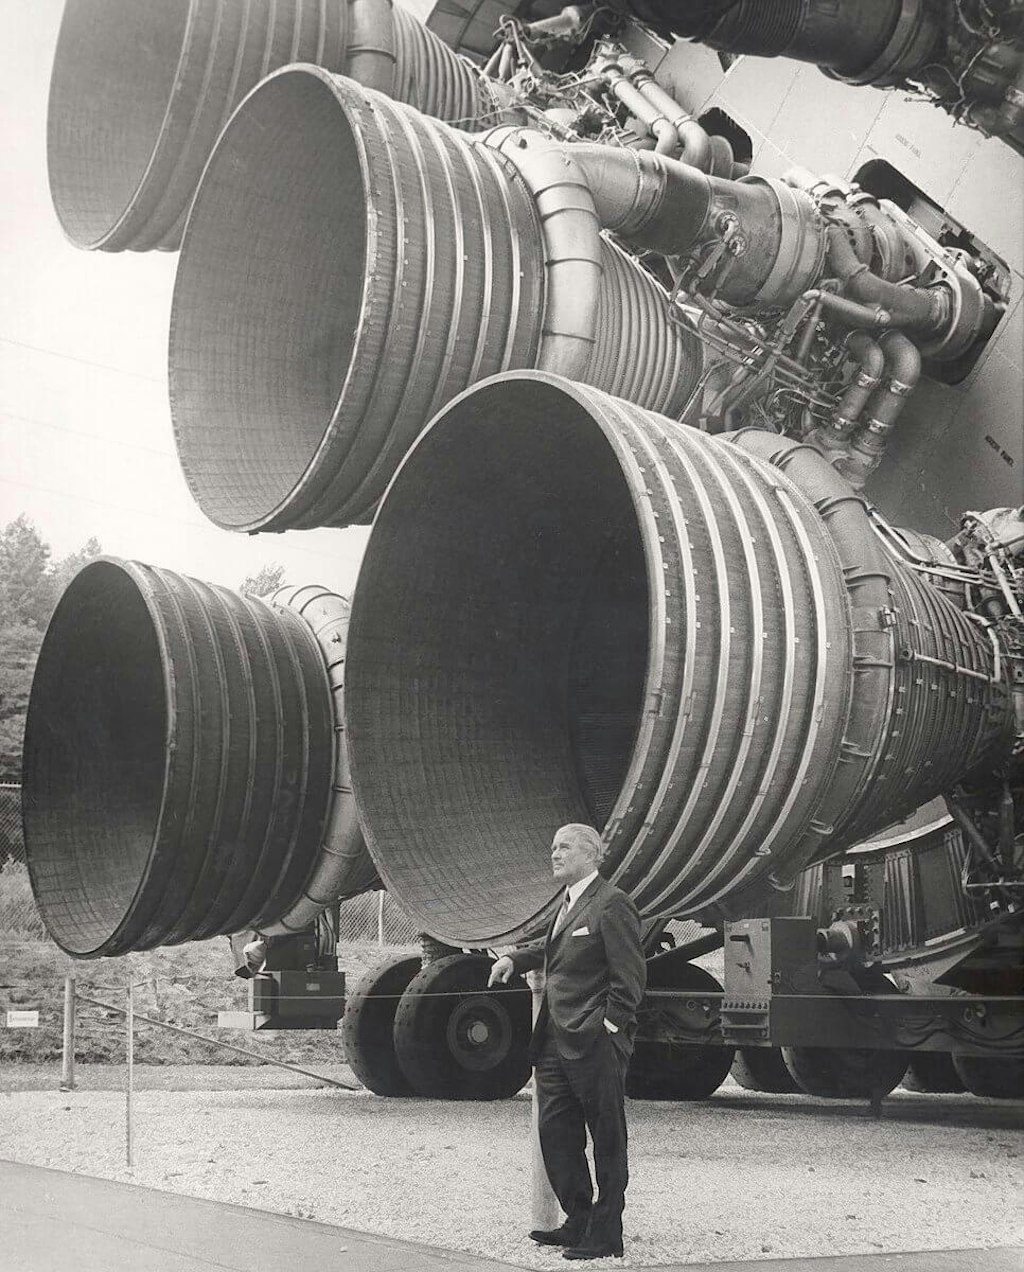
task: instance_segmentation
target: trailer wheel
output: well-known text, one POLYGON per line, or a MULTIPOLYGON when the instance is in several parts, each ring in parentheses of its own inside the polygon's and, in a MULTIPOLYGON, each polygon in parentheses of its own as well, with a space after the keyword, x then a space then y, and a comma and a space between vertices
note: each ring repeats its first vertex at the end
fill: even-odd
MULTIPOLYGON (((635 1099, 694 1101, 705 1099, 715 1092, 728 1074, 735 1052, 734 1047, 679 1044, 669 1036, 660 1036, 637 1037, 626 1080, 626 1095, 635 1099)), ((683 950, 672 950, 648 960, 648 988, 701 992, 722 990, 720 983, 703 969, 682 959, 683 950)), ((648 1030, 652 1026, 648 1016, 648 1030)))
POLYGON ((900 1083, 908 1067, 908 1058, 905 1052, 863 1048, 783 1047, 782 1052, 787 1067, 801 1090, 810 1096, 838 1099, 866 1099, 877 1093, 888 1094, 900 1083))
POLYGON ((370 969, 361 979, 352 994, 348 996, 342 1023, 342 1040, 347 1061, 356 1077, 369 1090, 381 1096, 400 1096, 412 1094, 412 1089, 398 1066, 393 1043, 394 1020, 400 997, 421 967, 419 956, 391 958, 370 969))
POLYGON ((492 960, 483 955, 459 954, 443 957, 423 968, 410 982, 399 1003, 394 1025, 394 1046, 398 1064, 410 1086, 419 1095, 434 1098, 470 1100, 510 1099, 530 1078, 529 1042, 531 1031, 531 998, 527 988, 486 988, 492 960))
POLYGON ((952 1056, 953 1067, 967 1090, 975 1096, 1019 1101, 1024 1098, 1024 1057, 981 1056, 962 1054, 952 1056))
POLYGON ((920 1093, 954 1093, 963 1091, 965 1086, 956 1071, 952 1056, 947 1052, 922 1052, 913 1054, 902 1084, 905 1089, 920 1093))
POLYGON ((800 1089, 786 1065, 779 1047, 743 1047, 737 1049, 730 1073, 738 1085, 750 1091, 781 1094, 795 1093, 800 1089))

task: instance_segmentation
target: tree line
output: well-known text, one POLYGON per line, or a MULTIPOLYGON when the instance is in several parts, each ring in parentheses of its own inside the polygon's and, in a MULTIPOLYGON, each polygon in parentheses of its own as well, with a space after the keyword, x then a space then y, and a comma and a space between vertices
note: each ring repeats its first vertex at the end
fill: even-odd
POLYGON ((33 671, 48 622, 66 585, 80 568, 102 552, 101 544, 92 536, 79 551, 55 561, 50 548, 29 519, 23 513, 0 532, 0 782, 19 782, 21 773, 22 741, 33 671))

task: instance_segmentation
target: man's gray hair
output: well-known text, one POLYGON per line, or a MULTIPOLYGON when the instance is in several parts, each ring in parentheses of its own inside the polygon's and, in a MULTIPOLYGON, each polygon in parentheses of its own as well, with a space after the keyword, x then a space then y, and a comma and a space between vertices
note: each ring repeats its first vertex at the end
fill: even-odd
POLYGON ((588 848, 593 855, 596 863, 600 863, 604 858, 606 851, 606 847, 598 831, 590 825, 579 823, 571 823, 561 827, 556 831, 555 838, 566 840, 573 847, 588 848))

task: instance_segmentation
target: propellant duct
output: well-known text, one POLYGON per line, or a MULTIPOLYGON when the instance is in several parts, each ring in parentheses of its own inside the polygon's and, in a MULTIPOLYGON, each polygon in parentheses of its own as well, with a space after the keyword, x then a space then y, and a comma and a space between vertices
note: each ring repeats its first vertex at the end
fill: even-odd
POLYGON ((23 801, 26 854, 34 895, 48 932, 61 948, 78 957, 113 955, 253 928, 270 933, 306 928, 327 903, 380 885, 361 836, 349 781, 342 698, 348 604, 322 587, 285 588, 267 603, 141 563, 102 558, 81 570, 64 592, 47 630, 32 684, 24 750, 23 801))
POLYGON ((495 378, 464 393, 432 423, 400 468, 377 514, 354 597, 348 647, 346 710, 353 780, 367 843, 387 887, 422 928, 455 945, 499 945, 537 932, 552 897, 548 851, 553 826, 582 820, 603 827, 609 877, 630 893, 645 917, 755 913, 760 898, 813 862, 861 839, 1011 751, 1015 732, 1012 642, 947 598, 878 535, 864 503, 814 448, 756 430, 716 439, 580 384, 525 370, 495 378))
POLYGON ((218 134, 239 102, 268 73, 290 62, 315 62, 470 130, 493 124, 502 93, 402 7, 386 0, 257 0, 253 4, 231 0, 66 0, 51 80, 48 128, 48 166, 54 208, 67 235, 76 246, 114 251, 178 248, 188 207, 218 134))

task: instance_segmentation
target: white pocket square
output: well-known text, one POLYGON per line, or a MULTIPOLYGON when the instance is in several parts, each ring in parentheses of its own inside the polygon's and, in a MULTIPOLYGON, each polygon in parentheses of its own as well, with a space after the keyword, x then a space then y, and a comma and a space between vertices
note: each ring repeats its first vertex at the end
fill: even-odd
POLYGON ((583 926, 572 931, 571 935, 574 937, 581 936, 585 936, 590 934, 588 926, 583 926))

